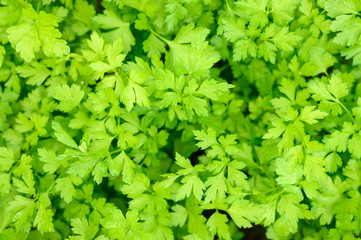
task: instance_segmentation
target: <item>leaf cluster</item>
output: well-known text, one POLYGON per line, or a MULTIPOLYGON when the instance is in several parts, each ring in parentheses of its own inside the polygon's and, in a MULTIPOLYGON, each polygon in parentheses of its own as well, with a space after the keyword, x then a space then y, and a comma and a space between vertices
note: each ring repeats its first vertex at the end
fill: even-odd
POLYGON ((156 0, 110 0, 96 1, 74 0, 0 0, 0 239, 139 240, 170 240, 247 239, 245 228, 261 225, 265 232, 258 233, 259 239, 359 239, 361 235, 361 21, 360 15, 361 3, 357 0, 156 0))

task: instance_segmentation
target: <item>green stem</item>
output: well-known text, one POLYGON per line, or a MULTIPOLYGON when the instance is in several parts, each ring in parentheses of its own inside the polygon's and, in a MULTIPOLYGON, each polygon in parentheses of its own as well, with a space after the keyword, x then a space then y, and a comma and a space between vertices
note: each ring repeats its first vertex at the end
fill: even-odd
POLYGON ((260 169, 264 174, 270 178, 274 178, 266 171, 265 171, 263 167, 258 165, 260 169))
POLYGON ((64 175, 64 173, 63 171, 60 175, 56 176, 56 177, 53 182, 48 188, 45 192, 42 192, 48 194, 51 189, 52 191, 52 189, 55 185, 57 179, 58 179, 64 175))
POLYGON ((359 126, 359 125, 356 121, 351 113, 346 107, 345 105, 341 103, 337 98, 336 101, 346 112, 350 117, 354 123, 355 124, 359 126))
POLYGON ((229 67, 229 64, 226 64, 224 65, 220 68, 219 69, 220 72, 222 72, 229 67))
POLYGON ((167 43, 168 44, 169 44, 169 40, 165 38, 156 32, 152 29, 150 29, 150 32, 156 36, 160 39, 167 43))
POLYGON ((186 84, 188 84, 190 77, 192 73, 193 72, 189 72, 186 80, 186 84))
POLYGON ((38 0, 36 11, 39 13, 42 1, 43 0, 38 0))
POLYGON ((117 153, 123 151, 122 149, 119 149, 115 150, 109 153, 112 154, 117 153))
POLYGON ((264 194, 275 191, 276 190, 280 189, 280 186, 279 186, 272 188, 266 191, 262 191, 264 192, 259 191, 259 193, 253 193, 256 194, 264 194))
POLYGON ((266 171, 265 170, 262 166, 253 161, 253 164, 259 169, 268 177, 273 179, 275 177, 273 177, 266 171))
POLYGON ((13 165, 8 173, 9 173, 11 176, 13 172, 20 163, 22 161, 20 159, 14 164, 16 165, 13 165))
POLYGON ((228 0, 226 0, 226 3, 228 10, 231 10, 231 8, 229 4, 228 0))
POLYGON ((129 77, 120 69, 119 68, 119 72, 122 73, 125 78, 129 81, 129 77))
POLYGON ((67 46, 72 47, 78 46, 82 43, 80 42, 71 42, 67 44, 69 45, 67 46))

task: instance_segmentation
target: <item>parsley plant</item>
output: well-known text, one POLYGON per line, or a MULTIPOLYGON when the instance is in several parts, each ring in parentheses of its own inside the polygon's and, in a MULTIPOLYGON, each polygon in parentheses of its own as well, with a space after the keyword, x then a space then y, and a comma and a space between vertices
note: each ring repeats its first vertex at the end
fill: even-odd
POLYGON ((353 240, 361 237, 361 0, 81 0, 0 0, 0 240, 44 239, 93 240, 173 240, 250 239, 250 235, 275 240, 298 239, 353 240))

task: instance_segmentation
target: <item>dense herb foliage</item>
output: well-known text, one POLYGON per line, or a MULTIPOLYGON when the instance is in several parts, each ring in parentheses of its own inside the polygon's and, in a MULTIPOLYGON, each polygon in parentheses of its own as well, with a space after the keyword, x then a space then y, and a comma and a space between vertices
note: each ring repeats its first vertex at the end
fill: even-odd
POLYGON ((0 207, 0 240, 38 239, 101 240, 109 239, 150 240, 250 239, 252 229, 262 232, 254 238, 281 239, 358 239, 361 233, 361 2, 357 0, 112 0, 95 1, 74 0, 0 0, 0 207))

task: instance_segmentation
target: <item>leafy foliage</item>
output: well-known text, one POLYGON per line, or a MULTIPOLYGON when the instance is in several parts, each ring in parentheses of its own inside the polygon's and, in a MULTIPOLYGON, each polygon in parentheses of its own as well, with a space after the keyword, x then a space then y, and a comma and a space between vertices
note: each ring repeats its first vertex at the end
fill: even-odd
POLYGON ((361 235, 361 77, 361 3, 357 0, 153 0, 106 0, 100 1, 70 0, 0 0, 0 239, 66 239, 73 240, 140 239, 149 240, 188 239, 247 239, 247 229, 259 224, 265 232, 258 233, 257 239, 359 239, 361 235))

